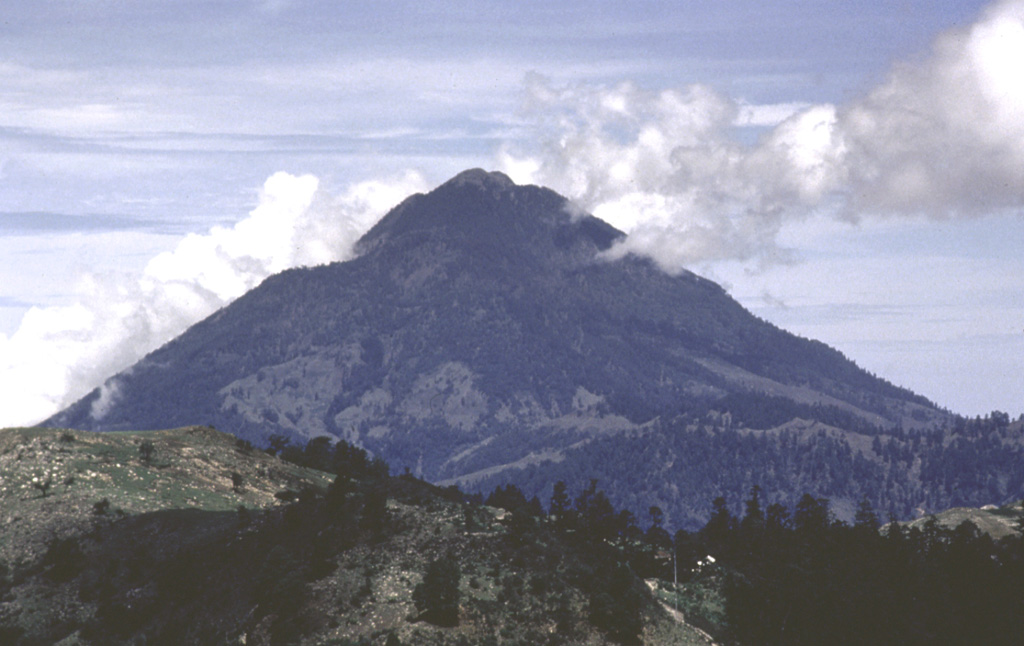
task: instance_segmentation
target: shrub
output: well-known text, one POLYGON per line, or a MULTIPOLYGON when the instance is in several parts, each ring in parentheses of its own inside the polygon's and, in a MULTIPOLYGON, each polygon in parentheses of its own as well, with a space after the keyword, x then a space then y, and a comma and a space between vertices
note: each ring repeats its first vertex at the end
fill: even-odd
POLYGON ((71 580, 81 571, 85 564, 85 556, 76 536, 51 541, 43 558, 43 564, 48 567, 47 576, 52 580, 58 582, 65 582, 71 580))
POLYGON ((642 623, 640 615, 642 596, 635 588, 632 574, 626 566, 619 565, 606 568, 595 577, 594 590, 591 595, 589 611, 590 621, 593 625, 605 631, 615 642, 628 645, 641 643, 639 636, 642 631, 642 623))
POLYGON ((139 446, 139 451, 140 459, 145 463, 150 463, 155 452, 155 446, 153 442, 147 439, 141 442, 139 446))
POLYGON ((414 588, 413 597, 416 607, 421 613, 420 618, 439 626, 457 626, 459 621, 459 583, 461 575, 458 565, 454 558, 448 556, 431 562, 427 567, 423 581, 414 588))
POLYGON ((41 497, 45 498, 47 495, 52 485, 52 477, 48 477, 46 480, 34 479, 32 483, 33 488, 38 489, 41 493, 41 497))

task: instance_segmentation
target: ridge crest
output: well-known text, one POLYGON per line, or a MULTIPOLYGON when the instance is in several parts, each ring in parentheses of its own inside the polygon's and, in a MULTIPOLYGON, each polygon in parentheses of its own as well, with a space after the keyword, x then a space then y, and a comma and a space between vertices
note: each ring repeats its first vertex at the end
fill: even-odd
POLYGON ((488 188, 499 188, 503 189, 516 186, 515 182, 505 174, 499 171, 487 171, 481 168, 473 168, 461 172, 443 184, 442 187, 459 187, 469 185, 475 185, 488 188))

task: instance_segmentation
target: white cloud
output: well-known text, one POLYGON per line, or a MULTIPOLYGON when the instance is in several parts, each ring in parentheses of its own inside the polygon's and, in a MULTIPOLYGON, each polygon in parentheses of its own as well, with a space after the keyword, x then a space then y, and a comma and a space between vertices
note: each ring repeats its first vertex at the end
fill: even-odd
POLYGON ((530 154, 510 148, 502 152, 501 165, 515 179, 546 184, 565 193, 582 206, 630 234, 612 255, 634 252, 651 255, 670 272, 690 264, 732 258, 752 259, 780 253, 772 243, 787 211, 803 213, 810 206, 818 204, 831 189, 834 146, 831 133, 835 113, 827 106, 810 109, 788 119, 756 148, 745 147, 731 136, 740 109, 735 102, 705 86, 695 85, 682 90, 647 92, 627 83, 611 88, 587 86, 554 87, 542 78, 531 77, 526 108, 536 116, 541 145, 530 154))
POLYGON ((886 81, 862 98, 843 106, 782 104, 762 107, 740 104, 702 85, 650 93, 627 83, 615 86, 555 85, 537 76, 529 78, 525 110, 532 119, 538 142, 527 147, 508 147, 501 155, 502 168, 516 179, 550 185, 630 235, 612 254, 637 253, 651 256, 669 271, 722 260, 766 262, 788 257, 776 242, 783 224, 822 211, 854 220, 866 214, 947 217, 1024 208, 1024 77, 1018 69, 1024 57, 1024 1, 995 4, 975 25, 941 35, 927 57, 896 66, 886 81), (773 123, 774 127, 755 144, 742 144, 735 135, 736 126, 773 123))
MULTIPOLYGON (((324 263, 349 258, 357 238, 407 194, 424 189, 426 183, 418 173, 408 172, 391 180, 362 182, 335 196, 321 189, 316 177, 276 173, 265 182, 257 208, 233 227, 215 227, 205 234, 185 236, 174 249, 151 258, 140 277, 112 274, 85 276, 78 290, 78 302, 70 306, 32 307, 12 336, 0 335, 0 389, 7 402, 1 411, 0 425, 33 424, 77 399, 108 377, 124 368, 261 282, 267 276, 291 267, 324 263)), ((98 415, 117 393, 117 384, 108 382, 98 415)))
POLYGON ((109 410, 112 405, 116 403, 120 396, 120 381, 118 377, 112 377, 102 384, 99 389, 99 396, 92 403, 90 407, 90 416, 94 419, 98 420, 103 418, 109 410))
POLYGON ((840 111, 838 127, 849 149, 849 208, 853 211, 916 213, 942 216, 982 213, 997 208, 1019 208, 1024 202, 1024 77, 1020 72, 1020 61, 1024 59, 1024 1, 997 3, 975 25, 941 35, 927 60, 895 66, 888 80, 865 97, 840 111))

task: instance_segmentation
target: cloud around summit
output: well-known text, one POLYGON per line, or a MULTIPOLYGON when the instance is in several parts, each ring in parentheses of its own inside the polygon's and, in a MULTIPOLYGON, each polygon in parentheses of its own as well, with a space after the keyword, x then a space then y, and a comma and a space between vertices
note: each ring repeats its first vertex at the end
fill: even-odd
POLYGON ((952 218, 1008 211, 1019 215, 1024 205, 1024 83, 1018 64, 1024 59, 1024 1, 994 4, 974 25, 941 34, 925 57, 895 64, 884 82, 848 104, 800 106, 790 103, 755 111, 705 85, 651 92, 628 82, 614 86, 556 85, 535 74, 528 79, 525 113, 536 135, 528 145, 509 145, 502 153, 502 168, 518 181, 546 184, 574 199, 581 206, 630 234, 616 252, 650 255, 669 271, 718 260, 771 261, 787 257, 776 241, 783 225, 821 211, 850 221, 865 217, 914 216, 952 218), (772 114, 782 118, 750 144, 736 134, 739 127, 769 123, 772 114))

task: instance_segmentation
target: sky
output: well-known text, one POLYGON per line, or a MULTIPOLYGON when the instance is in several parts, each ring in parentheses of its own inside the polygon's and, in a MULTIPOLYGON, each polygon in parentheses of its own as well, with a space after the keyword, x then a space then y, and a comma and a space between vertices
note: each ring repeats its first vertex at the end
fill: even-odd
POLYGON ((470 166, 505 171, 517 182, 548 185, 629 234, 608 260, 632 253, 652 257, 667 273, 691 270, 717 281, 755 314, 797 334, 826 342, 871 372, 963 415, 1024 411, 1024 1, 780 2, 703 1, 415 2, 340 3, 323 0, 11 0, 0 13, 0 427, 34 423, 59 410, 279 270, 352 258, 353 242, 402 197, 430 189, 470 166))

